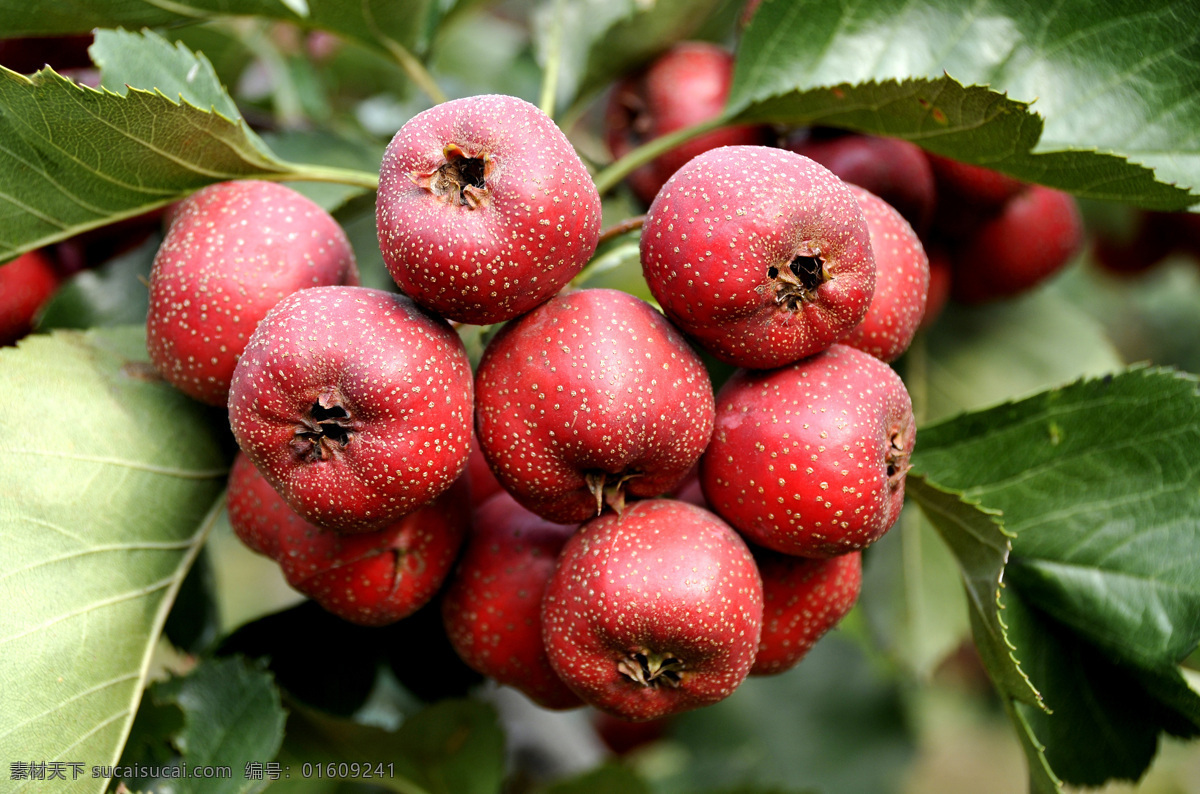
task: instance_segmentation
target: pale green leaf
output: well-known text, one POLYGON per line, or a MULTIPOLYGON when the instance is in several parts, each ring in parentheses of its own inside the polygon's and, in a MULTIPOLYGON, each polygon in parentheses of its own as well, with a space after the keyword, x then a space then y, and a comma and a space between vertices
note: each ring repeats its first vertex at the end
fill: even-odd
MULTIPOLYGON (((19 347, 0 350, 0 375, 9 399, 0 415, 0 437, 6 494, 0 505, 0 603, 0 742, 7 760, 113 763, 118 758, 140 697, 152 652, 175 594, 218 511, 228 465, 212 411, 182 396, 155 376, 147 365, 141 329, 124 328, 101 332, 65 332, 27 338, 19 347)), ((64 791, 96 791, 104 782, 88 778, 62 785, 64 791)), ((15 791, 42 790, 33 781, 13 784, 15 791)))

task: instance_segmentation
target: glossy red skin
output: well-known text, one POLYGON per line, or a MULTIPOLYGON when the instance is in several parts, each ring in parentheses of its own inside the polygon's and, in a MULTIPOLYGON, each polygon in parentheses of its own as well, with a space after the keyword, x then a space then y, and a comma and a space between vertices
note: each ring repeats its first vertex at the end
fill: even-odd
POLYGON ((371 626, 387 625, 408 616, 430 601, 449 576, 470 524, 470 507, 465 476, 432 502, 376 532, 347 535, 325 530, 305 522, 282 524, 278 538, 278 560, 290 585, 319 603, 326 610, 356 624, 371 626))
POLYGON ((1059 271, 1081 251, 1084 243, 1084 230, 1081 215, 1073 198, 1068 194, 1038 185, 1032 186, 1008 202, 1000 213, 982 226, 960 247, 954 250, 952 258, 952 296, 958 301, 975 304, 1008 298, 1028 291, 1059 271))
POLYGON ((770 372, 738 371, 717 395, 717 419, 712 441, 701 460, 700 482, 709 506, 753 543, 787 554, 823 558, 859 550, 876 541, 895 523, 903 503, 904 477, 915 438, 911 401, 901 379, 890 367, 867 353, 839 344, 822 354, 770 372), (894 456, 895 477, 889 478, 889 455, 894 437, 899 453, 894 456))
POLYGON ((38 313, 49 300, 59 286, 60 278, 52 262, 41 251, 30 251, 0 266, 0 345, 12 345, 31 331, 38 313))
POLYGON ((486 95, 445 102, 415 116, 401 128, 386 149, 381 168, 376 214, 380 247, 389 271, 400 288, 417 302, 455 321, 477 324, 501 322, 527 312, 559 291, 588 262, 597 244, 601 219, 600 199, 592 179, 568 140, 547 116, 531 104, 514 97, 486 95), (495 168, 484 177, 486 193, 475 208, 438 195, 418 182, 421 176, 436 173, 447 161, 446 146, 455 145, 469 158, 490 158, 495 168))
POLYGON ((227 487, 227 508, 230 524, 236 536, 251 550, 276 560, 279 555, 279 536, 281 531, 295 532, 308 523, 291 509, 244 453, 239 451, 234 460, 227 487))
POLYGON ((616 290, 592 289, 563 293, 502 329, 486 348, 476 374, 476 429, 480 445, 497 479, 524 507, 553 522, 576 523, 597 515, 597 501, 585 478, 590 473, 603 473, 613 478, 638 473, 623 484, 623 493, 632 498, 656 496, 670 490, 685 476, 707 445, 712 430, 713 398, 711 382, 700 359, 677 330, 645 301, 616 290))
POLYGON ((896 209, 914 229, 922 231, 928 227, 936 204, 936 190, 932 167, 924 151, 913 143, 895 138, 853 134, 830 138, 806 137, 789 145, 790 149, 823 165, 843 180, 871 192, 896 209))
POLYGON ((167 381, 192 398, 211 405, 226 405, 233 370, 253 331, 271 308, 284 297, 306 287, 359 283, 353 252, 342 229, 330 215, 306 197, 280 184, 246 179, 207 186, 179 204, 152 266, 150 281, 150 306, 147 319, 147 348, 152 362, 167 381))
POLYGON ((615 755, 624 756, 661 739, 666 735, 672 721, 670 717, 638 722, 625 720, 603 711, 595 711, 592 717, 593 726, 602 743, 615 755))
POLYGON ((474 670, 503 684, 516 688, 543 708, 566 709, 583 705, 579 698, 562 682, 550 666, 542 640, 541 605, 545 588, 555 568, 558 554, 577 525, 551 523, 522 508, 510 495, 501 491, 475 510, 466 548, 442 600, 442 612, 448 638, 462 660, 474 670))
POLYGON ((756 548, 753 552, 763 581, 764 595, 763 633, 750 675, 761 676, 781 673, 797 665, 817 641, 845 617, 858 599, 862 580, 861 552, 854 552, 826 559, 803 558, 756 548))
MULTIPOLYGON (((706 42, 684 42, 677 44, 644 69, 619 81, 611 93, 605 116, 605 140, 614 158, 620 158, 647 141, 718 117, 724 108, 731 84, 734 62, 733 55, 717 45, 706 42)), ((767 129, 761 126, 740 125, 720 128, 679 145, 629 174, 625 179, 636 196, 645 204, 649 205, 670 176, 695 156, 720 146, 737 145, 758 145, 767 143, 767 129)))
POLYGON ((855 198, 846 185, 824 167, 793 152, 763 147, 741 146, 716 149, 695 158, 671 178, 650 207, 641 238, 642 271, 655 298, 674 323, 722 361, 747 368, 774 368, 820 352, 849 331, 864 318, 875 286, 875 269, 866 222, 855 198), (814 296, 799 303, 795 311, 777 300, 772 270, 781 272, 798 256, 819 254, 832 278, 816 288, 814 296))
POLYGON ((858 186, 850 185, 867 221, 876 268, 876 286, 868 309, 863 321, 841 339, 841 343, 860 349, 885 362, 894 361, 909 347, 924 314, 929 286, 929 263, 923 245, 913 229, 900 213, 881 198, 858 186))
POLYGON ((445 492, 465 469, 470 445, 473 389, 468 359, 460 339, 445 321, 423 310, 406 297, 361 287, 321 287, 298 292, 282 300, 255 331, 235 371, 229 404, 230 423, 238 444, 294 509, 312 524, 344 533, 379 530, 445 492), (329 443, 326 458, 310 460, 294 444, 320 398, 343 406, 352 425, 345 445, 329 443))
POLYGON ((657 499, 630 504, 622 514, 608 513, 583 525, 566 543, 546 592, 543 608, 544 637, 551 664, 562 679, 587 703, 627 720, 649 720, 714 703, 730 695, 747 676, 759 643, 762 621, 762 583, 750 552, 738 535, 711 512, 675 500, 657 499), (681 661, 678 686, 642 683, 618 669, 637 654, 669 656, 681 661))

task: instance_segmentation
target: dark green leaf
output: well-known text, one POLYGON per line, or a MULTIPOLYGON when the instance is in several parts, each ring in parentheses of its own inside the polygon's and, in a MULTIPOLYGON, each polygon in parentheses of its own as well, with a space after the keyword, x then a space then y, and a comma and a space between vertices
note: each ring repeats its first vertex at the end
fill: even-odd
POLYGON ((175 647, 189 654, 197 654, 206 649, 216 640, 219 634, 219 614, 214 595, 214 578, 211 563, 206 549, 202 549, 184 580, 164 626, 164 634, 175 647))
POLYGON ((671 735, 687 753, 679 762, 680 770, 656 785, 659 792, 700 792, 737 786, 804 788, 833 792, 854 791, 886 793, 898 790, 902 771, 912 759, 913 742, 895 683, 885 680, 853 643, 837 632, 822 639, 796 668, 779 676, 748 679, 733 695, 718 704, 677 717, 671 735))
POLYGON ((936 0, 915 4, 896 0, 854 5, 822 3, 817 0, 764 0, 743 38, 728 110, 738 118, 798 124, 825 124, 909 139, 932 151, 1087 196, 1119 200, 1155 208, 1180 210, 1198 199, 1186 190, 1200 188, 1200 79, 1189 65, 1200 59, 1200 7, 1188 0, 1158 0, 1154 2, 1069 0, 1052 11, 1015 0, 986 0, 968 7, 936 0))
POLYGON ((438 6, 437 0, 366 0, 360 3, 346 3, 339 0, 183 0, 167 3, 132 2, 128 0, 98 0, 94 2, 33 3, 22 0, 0 0, 0 29, 10 36, 55 35, 67 33, 84 33, 96 28, 121 26, 132 29, 179 24, 221 16, 261 16, 292 22, 306 27, 333 31, 385 49, 389 42, 409 48, 421 48, 438 6))
POLYGON ((282 742, 285 714, 271 676, 239 659, 204 661, 185 677, 177 677, 151 687, 149 691, 154 711, 175 705, 182 714, 182 727, 164 738, 177 753, 172 766, 229 768, 229 775, 217 778, 173 778, 170 774, 153 778, 119 777, 131 790, 152 790, 158 794, 247 792, 261 790, 266 782, 246 775, 247 765, 274 758, 282 742))
POLYGON ((551 52, 558 48, 558 105, 565 108, 577 97, 597 89, 680 41, 686 39, 703 24, 708 15, 720 4, 720 0, 659 0, 649 3, 638 0, 544 0, 535 16, 535 43, 540 64, 548 68, 551 52))
POLYGON ((914 459, 915 471, 980 503, 1002 511, 1005 528, 1014 533, 1011 558, 1005 570, 1004 622, 1017 659, 1053 713, 1041 715, 1015 707, 1028 733, 1027 749, 1043 743, 1048 764, 1064 780, 1090 784, 1112 777, 1137 777, 1150 761, 1158 732, 1189 734, 1196 726, 1197 697, 1183 686, 1176 666, 1200 641, 1200 585, 1193 574, 1200 562, 1200 463, 1192 453, 1200 442, 1200 398, 1195 377, 1159 370, 1141 369, 1065 387, 923 429, 914 459), (1125 699, 1136 692, 1137 708, 1125 699))
POLYGON ((116 761, 137 705, 152 653, 173 600, 214 519, 228 466, 214 413, 167 386, 148 367, 141 329, 124 328, 92 333, 63 332, 27 338, 19 347, 0 349, 0 379, 5 385, 8 408, 0 413, 0 441, 5 497, 0 503, 0 602, 0 742, 11 760, 84 759, 99 765, 116 761))

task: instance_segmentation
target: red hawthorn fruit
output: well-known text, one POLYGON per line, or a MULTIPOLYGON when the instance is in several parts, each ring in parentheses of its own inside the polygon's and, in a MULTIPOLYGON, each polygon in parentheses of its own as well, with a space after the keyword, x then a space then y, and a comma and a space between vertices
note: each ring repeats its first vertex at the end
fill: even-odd
POLYGON ((59 286, 60 278, 52 262, 41 251, 30 251, 0 266, 0 345, 12 345, 31 331, 39 311, 47 303, 59 286))
POLYGON ((369 626, 387 625, 408 616, 430 601, 450 574, 470 524, 470 508, 466 477, 460 477, 448 490, 428 504, 376 532, 347 535, 325 530, 303 521, 282 525, 278 537, 278 560, 289 584, 334 614, 353 623, 369 626))
POLYGON ((909 347, 924 314, 929 286, 929 262, 920 239, 902 215, 882 199, 861 187, 850 185, 867 221, 876 269, 876 286, 868 309, 863 321, 841 339, 841 343, 860 349, 886 362, 894 361, 909 347))
POLYGON ((885 201, 903 216, 914 229, 922 232, 928 228, 936 202, 936 190, 932 167, 924 151, 913 143, 895 138, 855 134, 846 134, 831 138, 811 135, 789 144, 788 148, 823 165, 844 181, 865 189, 885 201))
POLYGON ((236 536, 251 550, 275 560, 279 554, 279 536, 281 532, 297 532, 299 527, 306 523, 283 499, 267 481, 244 453, 239 451, 234 460, 227 487, 227 508, 230 524, 236 536))
POLYGON ((975 304, 1012 297, 1030 289, 1059 271, 1081 251, 1084 241, 1084 230, 1081 216, 1075 201, 1069 194, 1039 185, 1032 185, 1005 205, 1001 212, 978 228, 952 255, 953 278, 951 288, 952 297, 961 302, 975 304))
POLYGON ((933 170, 937 194, 937 198, 932 226, 940 237, 954 241, 970 236, 978 227, 1001 210, 1007 203, 1025 188, 1025 183, 1001 173, 984 167, 965 163, 929 153, 927 157, 933 170))
POLYGON ((475 324, 496 323, 523 314, 558 292, 589 260, 597 245, 601 218, 600 198, 591 177, 568 140, 546 115, 523 99, 489 94, 446 102, 415 116, 401 128, 386 149, 382 162, 377 203, 378 238, 383 257, 396 284, 416 301, 452 320, 475 324))
POLYGON ((208 186, 180 203, 154 261, 150 278, 150 306, 147 319, 147 348, 152 362, 167 381, 189 396, 211 405, 226 405, 233 370, 253 331, 271 308, 284 297, 306 287, 359 283, 354 255, 343 230, 330 215, 306 197, 280 184, 246 179, 208 186))
POLYGON ((469 362, 460 339, 444 320, 423 310, 406 297, 364 287, 318 287, 297 292, 281 301, 256 329, 234 373, 229 402, 230 423, 239 446, 294 509, 312 524, 345 533, 378 530, 425 504, 450 487, 467 465, 472 417, 472 384, 469 362))
MULTIPOLYGON (((732 85, 733 55, 717 45, 706 42, 683 42, 676 45, 642 70, 619 81, 610 95, 605 114, 605 140, 614 158, 619 158, 648 141, 720 116, 732 85)), ((625 179, 636 196, 645 204, 650 204, 669 177, 695 156, 720 146, 766 144, 766 127, 741 125, 720 128, 679 145, 629 174, 625 179)))
POLYGON ((627 720, 644 721, 714 703, 730 695, 747 676, 759 643, 763 608, 761 579, 747 546, 729 526, 707 510, 673 500, 656 499, 632 503, 621 513, 607 513, 584 524, 567 542, 546 591, 543 607, 543 632, 550 663, 558 674, 585 702, 627 720))
POLYGON ((782 554, 755 547, 753 553, 763 581, 764 606, 763 631, 756 657, 750 675, 761 676, 781 673, 797 665, 818 640, 845 617, 857 600, 861 587, 861 552, 853 552, 826 559, 813 559, 782 554))
POLYGON ((720 360, 739 366, 758 368, 777 367, 820 352, 863 320, 875 286, 875 268, 866 221, 855 197, 840 179, 812 160, 785 150, 751 146, 733 146, 710 151, 692 160, 671 178, 650 207, 641 236, 641 261, 648 286, 668 317, 720 360))
POLYGON ((700 475, 702 490, 711 508, 752 542, 783 553, 809 557, 829 557, 861 549, 876 541, 894 524, 903 503, 904 483, 915 438, 911 401, 900 377, 886 364, 855 348, 837 344, 821 354, 774 371, 738 371, 717 395, 717 415, 712 441, 701 460, 700 475))
POLYGON ((617 290, 592 289, 563 293, 503 328, 485 349, 476 376, 476 428, 480 446, 498 480, 524 507, 553 522, 574 523, 599 514, 605 501, 619 509, 625 497, 653 497, 672 489, 687 473, 707 445, 712 429, 713 396, 711 382, 699 357, 670 323, 646 302, 617 290))
POLYGON ((558 553, 577 525, 551 523, 522 508, 510 495, 501 491, 475 510, 466 548, 441 602, 447 635, 459 656, 473 669, 505 685, 515 687, 539 705, 551 709, 566 709, 583 705, 579 698, 562 682, 550 666, 542 640, 541 607, 543 593, 556 564, 558 553))

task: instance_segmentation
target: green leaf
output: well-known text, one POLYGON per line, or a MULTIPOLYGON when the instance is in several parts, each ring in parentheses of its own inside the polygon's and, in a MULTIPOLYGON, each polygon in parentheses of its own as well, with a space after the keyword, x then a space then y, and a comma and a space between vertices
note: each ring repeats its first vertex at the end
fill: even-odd
POLYGON ((965 9, 961 5, 933 0, 916 4, 895 0, 853 5, 822 3, 817 0, 764 0, 742 39, 728 110, 732 118, 799 125, 823 124, 909 139, 932 151, 1090 197, 1118 200, 1158 209, 1182 209, 1200 198, 1200 94, 1192 64, 1200 58, 1200 8, 1187 0, 1157 0, 1153 2, 1070 0, 1047 9, 1014 0, 985 0, 965 9))
POLYGON ((155 93, 132 89, 125 96, 79 86, 47 68, 28 78, 0 67, 0 216, 0 260, 171 203, 208 184, 231 179, 279 175, 292 169, 263 152, 240 119, 235 121, 155 93))
POLYGON ((534 41, 539 63, 549 69, 550 54, 557 47, 558 62, 557 105, 564 108, 578 97, 596 90, 660 53, 676 42, 686 39, 703 24, 708 15, 720 4, 720 0, 576 0, 568 2, 545 0, 534 14, 534 41))
MULTIPOLYGON (((279 156, 290 161, 362 171, 368 173, 378 173, 385 145, 375 141, 353 140, 325 131, 310 131, 290 130, 264 135, 266 145, 279 156)), ((307 196, 327 211, 333 212, 354 198, 369 192, 364 186, 332 183, 302 182, 289 182, 288 186, 307 196)), ((378 242, 373 245, 378 250, 378 242)))
POLYGON ((482 702, 463 700, 443 700, 411 716, 394 732, 337 718, 302 707, 294 709, 288 721, 287 740, 281 759, 289 767, 292 778, 301 777, 301 763, 343 762, 385 766, 383 774, 366 781, 406 794, 493 794, 500 790, 504 769, 504 738, 493 709, 482 702))
MULTIPOLYGON (((246 777, 247 764, 273 759, 282 742, 285 714, 271 676, 239 659, 202 661, 189 675, 154 684, 149 690, 149 719, 143 721, 139 711, 140 734, 138 744, 143 748, 153 745, 153 728, 168 726, 169 732, 159 733, 158 740, 176 752, 168 764, 173 767, 221 767, 229 769, 230 775, 217 778, 175 778, 165 775, 155 778, 126 777, 120 778, 131 790, 151 790, 163 794, 246 792, 262 790, 266 781, 246 777), (173 706, 182 714, 182 724, 174 727, 160 716, 173 706)), ((123 759, 123 763, 147 763, 123 759)), ((165 765, 156 758, 153 766, 165 765)))
POLYGON ((22 0, 0 0, 0 28, 9 36, 39 36, 89 32, 93 29, 120 26, 134 29, 178 24, 226 16, 261 16, 295 23, 305 27, 328 30, 356 39, 382 49, 394 44, 412 49, 423 46, 427 31, 437 19, 437 0, 365 0, 359 3, 346 3, 341 0, 174 0, 169 3, 132 2, 128 0, 102 0, 84 3, 33 3, 22 0))
MULTIPOLYGON (((228 466, 215 413, 183 397, 150 372, 140 328, 88 333, 64 332, 27 338, 19 347, 0 350, 0 382, 5 383, 8 409, 0 413, 0 446, 6 497, 0 503, 0 602, 0 735, 0 744, 10 760, 83 760, 111 765, 119 756, 140 697, 153 650, 173 600, 216 515, 228 466)), ((95 791, 97 783, 80 780, 62 790, 95 791)))
POLYGON ((1033 704, 1041 703, 1041 695, 1032 685, 1013 652, 1014 647, 1008 636, 1002 610, 1003 575, 1010 552, 1010 534, 1006 533, 995 511, 990 511, 963 500, 961 496, 940 488, 923 477, 909 474, 905 493, 918 504, 958 561, 967 598, 969 617, 980 655, 992 679, 1006 697, 1033 704))
POLYGON ((126 96, 129 87, 153 90, 177 102, 185 102, 197 108, 218 113, 231 120, 242 118, 238 108, 221 83, 208 59, 202 54, 194 53, 181 43, 172 43, 152 32, 133 33, 122 30, 100 30, 96 32, 94 42, 89 49, 90 56, 102 73, 102 87, 114 93, 126 96))
POLYGON ((672 727, 672 736, 686 753, 672 776, 656 782, 656 790, 663 793, 706 791, 739 786, 806 788, 832 792, 898 792, 902 772, 912 760, 913 741, 895 682, 885 678, 850 640, 837 631, 823 638, 796 668, 778 676, 747 679, 732 696, 713 706, 677 716, 672 727))
POLYGON ((1015 655, 1053 713, 1045 716, 1015 707, 1054 772, 1066 780, 1090 785, 1111 777, 1137 777, 1149 762, 1158 732, 1186 734, 1200 725, 1197 696, 1183 685, 1176 666, 1200 641, 1200 585, 1193 573, 1200 564, 1200 463, 1192 452, 1200 441, 1200 398, 1195 377, 1161 370, 1139 369, 1086 381, 922 429, 913 472, 1002 513, 1005 527, 1014 534, 1011 557, 1005 569, 1004 621, 1015 655), (1123 698, 1137 692, 1139 708, 1124 719, 1132 706, 1123 698))

